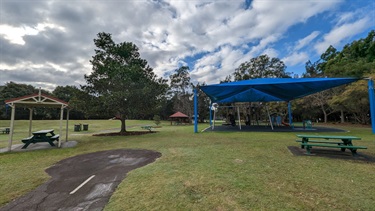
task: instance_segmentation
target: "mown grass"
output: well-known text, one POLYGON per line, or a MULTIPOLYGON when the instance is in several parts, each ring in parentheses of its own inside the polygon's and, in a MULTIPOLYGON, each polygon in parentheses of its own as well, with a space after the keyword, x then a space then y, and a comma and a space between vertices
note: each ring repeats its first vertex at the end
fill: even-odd
MULTIPOLYGON (((76 155, 90 152, 123 148, 137 148, 155 150, 162 153, 162 157, 150 165, 131 171, 115 192, 105 210, 372 210, 375 205, 375 163, 368 163, 363 161, 330 159, 316 156, 293 156, 286 146, 298 146, 295 135, 302 132, 292 133, 232 132, 212 132, 193 134, 193 126, 170 126, 168 122, 163 122, 163 127, 157 129, 158 133, 136 136, 112 137, 94 136, 90 134, 119 129, 119 121, 98 120, 72 121, 70 139, 80 142, 75 148, 53 149, 19 153, 10 153, 0 154, 0 206, 33 189, 48 179, 45 169, 62 159, 76 155), (73 132, 73 123, 89 123, 89 132, 73 132)), ((362 137, 356 144, 367 146, 367 150, 360 151, 375 157, 375 142, 370 127, 339 126, 351 131, 344 134, 362 137)), ((27 137, 28 121, 17 121, 15 137, 27 137)), ((58 121, 34 121, 34 129, 58 128, 58 121)), ((141 130, 140 125, 152 124, 151 121, 132 121, 127 121, 130 130, 141 130)), ((0 145, 7 141, 6 135, 0 135, 0 145)), ((200 124, 199 131, 208 126, 200 124)))

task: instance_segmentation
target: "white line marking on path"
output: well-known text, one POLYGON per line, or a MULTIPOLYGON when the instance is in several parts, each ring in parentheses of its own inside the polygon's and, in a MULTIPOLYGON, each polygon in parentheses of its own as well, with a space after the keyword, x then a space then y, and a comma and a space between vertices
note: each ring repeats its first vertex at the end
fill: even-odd
POLYGON ((93 178, 96 176, 94 175, 92 175, 92 176, 85 180, 85 181, 72 191, 71 190, 70 194, 73 194, 77 191, 88 182, 93 178))

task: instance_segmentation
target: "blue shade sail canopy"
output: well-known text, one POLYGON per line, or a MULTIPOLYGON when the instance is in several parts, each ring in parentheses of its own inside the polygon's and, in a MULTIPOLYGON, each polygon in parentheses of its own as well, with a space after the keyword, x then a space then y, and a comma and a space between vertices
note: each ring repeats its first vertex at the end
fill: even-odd
POLYGON ((283 101, 289 101, 322 91, 339 86, 357 81, 360 78, 285 78, 258 78, 260 79, 245 80, 219 84, 209 85, 200 87, 202 91, 208 95, 213 103, 250 102, 260 102, 283 101))

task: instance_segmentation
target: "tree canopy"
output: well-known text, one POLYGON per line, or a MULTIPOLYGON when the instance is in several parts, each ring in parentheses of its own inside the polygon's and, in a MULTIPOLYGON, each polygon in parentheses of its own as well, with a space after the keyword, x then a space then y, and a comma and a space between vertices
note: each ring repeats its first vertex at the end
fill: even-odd
POLYGON ((125 120, 129 117, 137 115, 148 115, 154 112, 155 106, 165 92, 167 88, 166 80, 161 78, 157 78, 152 69, 147 63, 147 61, 141 58, 136 45, 130 42, 124 42, 116 44, 112 39, 111 34, 102 32, 97 35, 98 36, 94 41, 96 47, 95 54, 90 61, 92 65, 92 73, 84 76, 88 85, 81 86, 88 94, 95 97, 100 104, 92 108, 94 112, 100 111, 116 116, 121 122, 121 133, 126 132, 125 120))
POLYGON ((252 79, 259 78, 285 78, 289 77, 290 74, 285 71, 286 69, 284 62, 277 58, 271 58, 267 55, 260 55, 259 57, 253 58, 246 62, 242 63, 239 67, 235 69, 235 71, 233 75, 235 81, 252 79))

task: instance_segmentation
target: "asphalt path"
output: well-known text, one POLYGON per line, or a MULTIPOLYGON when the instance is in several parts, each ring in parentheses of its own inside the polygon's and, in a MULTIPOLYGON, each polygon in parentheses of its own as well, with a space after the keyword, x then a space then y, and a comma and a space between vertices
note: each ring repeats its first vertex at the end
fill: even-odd
POLYGON ((46 171, 52 178, 31 192, 11 202, 0 209, 2 211, 41 210, 78 211, 88 210, 93 211, 98 210, 102 210, 108 202, 110 197, 120 182, 125 178, 127 173, 132 170, 146 165, 153 162, 162 155, 158 151, 142 150, 121 149, 121 150, 104 151, 80 155, 62 160, 46 170, 46 171))

